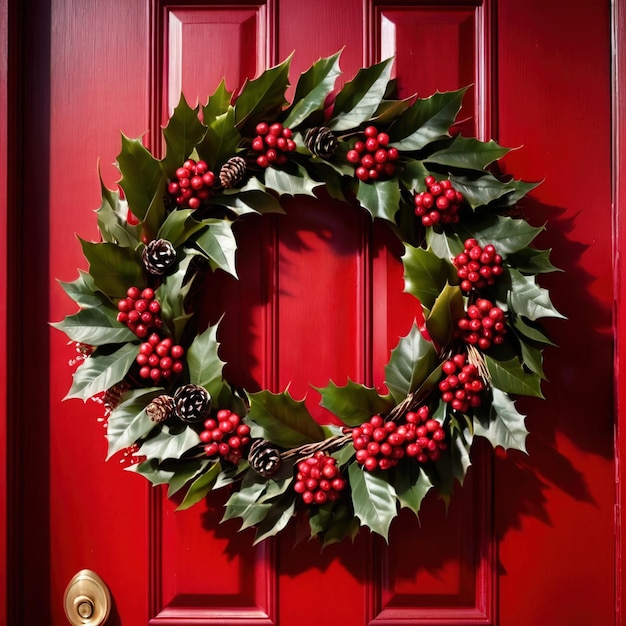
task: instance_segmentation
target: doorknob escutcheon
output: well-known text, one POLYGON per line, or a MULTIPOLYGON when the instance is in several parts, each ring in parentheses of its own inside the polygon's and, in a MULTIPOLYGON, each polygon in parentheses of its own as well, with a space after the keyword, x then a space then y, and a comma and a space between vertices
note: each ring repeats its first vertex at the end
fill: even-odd
POLYGON ((70 581, 65 591, 64 598, 64 607, 66 616, 72 626, 99 626, 105 624, 110 612, 111 602, 110 592, 106 584, 96 573, 87 568, 78 572, 70 581))

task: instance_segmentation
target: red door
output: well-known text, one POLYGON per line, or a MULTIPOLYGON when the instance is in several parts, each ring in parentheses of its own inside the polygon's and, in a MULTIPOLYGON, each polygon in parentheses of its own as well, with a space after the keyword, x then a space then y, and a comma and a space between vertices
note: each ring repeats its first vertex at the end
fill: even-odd
MULTIPOLYGON (((26 13, 12 3, 13 17, 25 30, 12 32, 11 45, 20 54, 13 80, 23 91, 11 98, 26 135, 9 132, 17 160, 8 162, 10 187, 9 254, 8 354, 9 406, 8 612, 11 624, 65 624, 62 593, 75 572, 90 567, 108 583, 114 603, 111 623, 128 626, 190 624, 400 624, 601 625, 614 623, 616 603, 612 378, 611 132, 609 3, 494 0, 413 2, 378 0, 261 0, 243 3, 134 1, 97 3, 61 0, 26 13), (97 237, 92 209, 99 205, 98 159, 105 183, 113 187, 119 174, 111 164, 119 150, 119 130, 156 148, 154 137, 183 90, 190 102, 205 101, 224 75, 229 90, 293 52, 292 83, 314 60, 342 49, 343 81, 361 68, 394 54, 400 97, 472 85, 463 104, 464 130, 521 149, 507 156, 504 168, 522 180, 545 180, 523 207, 533 224, 548 224, 539 246, 554 248, 553 261, 567 273, 548 276, 544 283, 569 321, 550 324, 549 331, 560 347, 546 352, 547 401, 523 400, 517 406, 528 416, 530 457, 515 453, 497 459, 485 445, 474 448, 474 466, 448 511, 434 496, 425 502, 420 524, 404 511, 393 524, 388 545, 367 533, 322 551, 316 541, 296 544, 297 526, 253 548, 251 531, 237 534, 237 522, 220 523, 223 502, 213 500, 178 513, 161 490, 103 460, 106 452, 100 405, 75 400, 60 403, 71 382, 73 349, 45 323, 72 312, 72 305, 54 279, 72 280, 84 262, 74 232, 87 239, 97 237)), ((322 418, 313 387, 351 379, 380 385, 390 350, 407 331, 415 314, 402 293, 402 266, 392 238, 355 208, 327 200, 297 199, 287 203, 287 216, 242 222, 240 230, 239 284, 224 279, 222 299, 228 300, 221 357, 229 363, 229 377, 248 388, 289 389, 322 418)))

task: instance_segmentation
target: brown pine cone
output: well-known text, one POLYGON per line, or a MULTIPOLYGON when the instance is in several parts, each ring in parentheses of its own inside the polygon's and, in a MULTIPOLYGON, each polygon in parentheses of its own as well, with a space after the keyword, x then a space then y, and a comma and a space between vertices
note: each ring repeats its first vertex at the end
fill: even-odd
POLYGON ((172 267, 176 260, 176 251, 172 243, 164 239, 157 239, 149 242, 144 249, 142 257, 144 266, 148 272, 159 277, 164 274, 172 267))
POLYGON ((263 477, 268 477, 274 474, 280 467, 282 462, 279 450, 269 441, 261 439, 257 439, 252 443, 248 457, 251 468, 263 477))
POLYGON ((335 135, 328 127, 323 126, 321 127, 314 127, 307 130, 305 134, 304 142, 306 146, 313 154, 325 159, 327 159, 333 156, 338 145, 338 141, 335 135))
POLYGON ((246 173, 246 161, 242 157, 234 156, 227 161, 221 168, 219 174, 220 182, 223 188, 228 189, 233 187, 243 180, 246 173))
POLYGON ((153 399, 146 407, 146 413, 152 421, 161 424, 173 415, 175 406, 173 397, 163 394, 153 399))
POLYGON ((211 408, 211 397, 208 391, 202 387, 192 384, 188 384, 176 389, 173 400, 175 405, 174 410, 175 415, 184 422, 189 423, 199 421, 205 418, 208 414, 211 408))

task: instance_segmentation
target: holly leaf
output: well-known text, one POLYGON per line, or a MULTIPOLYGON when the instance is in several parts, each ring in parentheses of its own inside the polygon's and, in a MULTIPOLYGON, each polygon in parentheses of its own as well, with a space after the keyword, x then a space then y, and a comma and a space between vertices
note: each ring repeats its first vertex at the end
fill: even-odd
POLYGON ((449 167, 474 170, 482 170, 490 163, 501 158, 511 150, 500 146, 494 141, 483 142, 473 137, 470 138, 457 135, 447 147, 431 154, 425 158, 425 161, 449 167))
POLYGON ((383 100, 374 114, 371 119, 372 123, 378 126, 385 126, 392 123, 410 107, 414 100, 414 96, 412 96, 402 100, 383 100))
POLYGON ((322 109, 327 96, 333 89, 336 79, 341 73, 339 66, 339 59, 341 52, 337 53, 329 57, 320 59, 314 63, 307 71, 302 74, 297 84, 292 104, 287 111, 287 116, 283 123, 284 127, 294 128, 302 123, 314 112, 322 109))
POLYGON ((467 87, 456 91, 437 93, 426 99, 417 99, 415 103, 405 111, 390 128, 389 132, 390 138, 390 145, 404 151, 415 151, 421 149, 434 140, 448 136, 448 130, 454 121, 461 107, 462 100, 467 87))
POLYGON ((199 118, 199 107, 191 108, 188 104, 183 94, 181 93, 179 102, 168 122, 166 127, 162 131, 166 146, 166 155, 160 164, 169 179, 174 179, 176 171, 191 154, 194 148, 202 139, 206 132, 206 128, 199 118))
POLYGON ((432 228, 426 229, 426 242, 430 250, 439 258, 449 261, 463 251, 464 247, 463 243, 458 234, 446 231, 438 232, 432 228))
POLYGON ((108 416, 106 437, 108 442, 107 460, 117 452, 130 446, 149 433, 156 425, 146 413, 145 409, 152 400, 163 393, 163 389, 151 388, 149 389, 135 389, 125 393, 120 404, 108 416))
POLYGON ((338 94, 335 99, 332 116, 327 125, 332 131, 341 131, 355 128, 367 121, 376 113, 385 95, 391 72, 393 59, 391 58, 369 67, 360 69, 354 79, 346 84, 338 94))
POLYGON ((97 351, 83 361, 74 373, 72 386, 64 399, 79 398, 86 401, 93 396, 108 389, 123 379, 130 369, 138 353, 139 346, 135 344, 126 344, 111 354, 101 354, 97 351))
MULTIPOLYGON (((161 285, 156 289, 156 298, 159 302, 161 306, 161 313, 162 319, 171 325, 175 319, 185 318, 184 301, 192 284, 193 280, 186 280, 189 267, 191 261, 195 255, 186 250, 185 255, 180 262, 176 271, 171 274, 167 275, 161 285)), ((179 338, 180 334, 174 333, 174 338, 179 338)), ((169 330, 175 330, 173 327, 169 330)))
POLYGON ((97 212, 98 228, 105 242, 114 243, 123 247, 135 248, 139 244, 141 226, 133 226, 129 224, 127 220, 128 212, 128 205, 125 201, 120 199, 119 193, 109 190, 104 184, 100 176, 101 192, 101 205, 97 212))
POLYGON ((549 257, 552 249, 541 250, 530 248, 525 248, 507 257, 507 264, 511 267, 516 269, 523 274, 531 274, 548 273, 556 271, 563 271, 551 264, 549 257))
POLYGON ((459 287, 446 284, 435 301, 431 310, 426 319, 426 326, 429 334, 439 346, 447 346, 454 334, 456 327, 456 322, 464 316, 464 306, 463 297, 459 287))
POLYGON ((456 227, 456 231, 462 239, 474 237, 482 247, 492 243, 496 248, 498 253, 505 257, 530 245, 534 238, 542 231, 544 227, 532 227, 526 220, 491 214, 469 223, 461 223, 456 227))
POLYGON ((215 198, 215 203, 227 207, 234 213, 239 216, 249 213, 256 213, 260 214, 275 213, 284 214, 284 211, 275 196, 263 190, 245 192, 237 190, 238 193, 230 195, 224 194, 215 198))
POLYGON ((452 428, 450 434, 449 453, 443 455, 430 467, 426 471, 433 485, 448 505, 453 491, 455 479, 462 485, 471 462, 470 457, 470 451, 472 440, 472 435, 468 428, 452 428))
POLYGON ((232 231, 232 222, 225 219, 206 219, 203 223, 210 226, 196 238, 195 243, 200 250, 204 253, 209 260, 209 264, 213 270, 219 268, 237 278, 237 273, 235 263, 235 255, 237 248, 237 243, 234 235, 232 231))
POLYGON ((482 206, 486 206, 492 202, 512 193, 515 189, 512 184, 502 182, 497 179, 490 173, 484 173, 483 175, 477 176, 466 176, 452 175, 450 178, 453 184, 454 188, 462 193, 467 201, 473 209, 482 206))
POLYGON ((225 162, 235 154, 241 138, 241 134, 235 125, 235 112, 232 106, 226 112, 211 121, 205 134, 201 142, 198 144, 197 149, 200 158, 207 162, 209 169, 218 171, 225 162))
POLYGON ((411 461, 402 465, 402 471, 397 472, 394 485, 399 503, 402 508, 409 508, 418 518, 422 502, 427 494, 433 486, 428 476, 421 467, 414 462, 411 461))
POLYGON ((428 377, 437 365, 437 356, 433 343, 425 339, 414 322, 409 333, 406 337, 401 338, 396 348, 391 353, 391 358, 385 368, 385 382, 396 402, 400 402, 410 393, 416 390, 428 377))
POLYGON ((200 443, 199 435, 192 429, 186 426, 180 433, 170 432, 168 428, 164 427, 159 433, 143 442, 140 448, 140 454, 144 455, 149 459, 157 459, 160 461, 167 459, 179 459, 186 452, 200 443))
POLYGON ((157 459, 150 459, 142 462, 133 464, 125 467, 125 471, 134 472, 144 477, 154 486, 158 485, 169 484, 176 472, 162 469, 157 459))
POLYGON ((197 221, 191 217, 196 212, 191 209, 180 209, 171 212, 163 223, 157 234, 157 239, 163 239, 169 241, 174 247, 178 247, 189 239, 193 234, 206 227, 206 223, 197 221))
POLYGON ((512 324, 518 335, 526 338, 538 343, 554 346, 556 345, 535 325, 525 321, 524 319, 514 314, 512 324))
POLYGON ((305 407, 304 401, 295 401, 288 391, 277 394, 264 390, 250 395, 250 409, 248 417, 261 428, 263 438, 267 439, 280 447, 291 448, 325 439, 322 428, 315 421, 305 407))
POLYGON ((542 288, 536 285, 536 276, 526 276, 514 269, 510 269, 509 272, 511 279, 511 290, 509 293, 509 305, 518 315, 522 315, 532 321, 536 320, 543 317, 551 317, 564 319, 565 317, 556 310, 550 299, 548 290, 542 288))
POLYGON ((262 521, 269 512, 272 507, 271 503, 260 501, 260 497, 265 491, 267 484, 263 481, 258 481, 251 484, 243 485, 240 490, 233 493, 228 500, 225 507, 225 512, 221 522, 238 517, 243 519, 242 528, 255 525, 262 521))
POLYGON ((348 379, 348 383, 344 387, 339 387, 331 380, 325 388, 316 388, 320 393, 322 397, 320 405, 333 413, 345 424, 352 427, 360 425, 367 421, 374 415, 387 412, 396 405, 391 395, 380 396, 377 390, 354 382, 348 379))
POLYGON ((209 327, 195 338, 187 351, 187 363, 189 370, 190 383, 206 388, 212 398, 217 399, 223 391, 224 384, 222 374, 225 363, 218 356, 219 343, 216 336, 219 323, 209 327))
POLYGON ((210 96, 207 103, 202 109, 202 116, 204 124, 208 126, 214 120, 219 116, 227 112, 229 109, 232 96, 232 92, 228 91, 225 86, 225 79, 222 79, 214 94, 210 96))
POLYGON ((534 373, 525 371, 519 359, 515 357, 507 361, 499 361, 485 354, 485 363, 492 381, 492 387, 507 393, 511 393, 543 398, 540 387, 542 379, 534 373))
POLYGON ((514 401, 498 388, 492 388, 492 401, 487 420, 483 415, 474 421, 474 434, 488 439, 494 447, 500 446, 506 449, 515 449, 527 453, 525 442, 528 434, 525 424, 525 417, 516 410, 514 401))
POLYGON ((178 511, 187 509, 204 499, 213 487, 221 470, 221 463, 215 462, 192 483, 186 493, 181 503, 177 508, 178 511))
POLYGON ((265 186, 275 191, 280 195, 289 195, 294 196, 299 194, 304 195, 315 196, 313 189, 323 184, 321 182, 315 181, 309 177, 304 169, 298 166, 298 175, 294 175, 282 170, 277 169, 270 167, 265 170, 265 186))
POLYGON ((394 224, 394 217, 399 208, 400 202, 400 190, 396 179, 392 179, 387 181, 365 182, 360 180, 358 186, 357 199, 362 206, 375 218, 385 219, 394 224))
POLYGON ((392 485, 378 475, 362 470, 357 463, 353 463, 348 470, 352 501, 355 514, 362 524, 368 527, 374 532, 380 535, 387 541, 389 528, 392 520, 397 514, 396 494, 392 485))
POLYGON ((235 124, 237 129, 246 135, 251 135, 254 127, 258 122, 272 120, 276 118, 286 101, 284 94, 288 85, 288 75, 292 54, 284 62, 263 72, 258 78, 251 80, 246 80, 235 103, 235 124))
POLYGON ((58 281, 65 292, 72 300, 82 307, 91 307, 110 306, 111 300, 105 296, 102 292, 98 291, 90 274, 82 270, 79 270, 79 277, 71 282, 58 281))
POLYGON ((253 544, 255 545, 267 538, 276 535, 286 527, 291 519, 295 514, 295 501, 293 491, 285 494, 271 505, 271 508, 268 514, 257 526, 257 530, 253 544))
POLYGON ((143 275, 141 256, 136 250, 125 247, 121 247, 111 243, 92 243, 79 238, 82 247, 83 253, 89 264, 89 270, 95 286, 104 293, 113 298, 121 298, 126 296, 127 289, 132 286, 144 287, 145 283, 143 275))
POLYGON ((447 283, 450 273, 450 264, 438 257, 429 250, 405 244, 405 251, 402 257, 404 272, 404 292, 412 295, 417 298, 425 309, 431 309, 434 303, 447 283))
POLYGON ((137 337, 127 326, 116 321, 114 312, 108 315, 105 308, 84 308, 74 315, 65 317, 63 321, 50 324, 55 328, 62 331, 73 341, 94 346, 108 344, 123 343, 135 341, 137 337))
POLYGON ((542 380, 546 380, 546 379, 543 369, 543 361, 542 350, 528 343, 521 338, 517 337, 520 339, 520 346, 522 363, 532 372, 538 375, 542 380))
POLYGON ((359 527, 358 519, 355 517, 351 506, 339 503, 339 506, 334 510, 332 520, 326 529, 320 537, 322 541, 322 549, 329 545, 339 542, 348 536, 353 542, 358 533, 359 527))
POLYGON ((426 191, 426 186, 424 180, 430 173, 421 160, 410 159, 401 167, 399 176, 401 183, 409 190, 413 192, 421 192, 426 191))

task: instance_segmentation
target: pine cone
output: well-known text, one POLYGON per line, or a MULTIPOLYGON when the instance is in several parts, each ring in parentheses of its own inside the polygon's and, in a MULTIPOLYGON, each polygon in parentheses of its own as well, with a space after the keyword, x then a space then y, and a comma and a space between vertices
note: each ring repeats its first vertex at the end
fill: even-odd
POLYGON ((123 380, 105 391, 103 399, 103 404, 106 412, 111 412, 119 405, 122 396, 131 386, 123 380))
POLYGON ((175 407, 174 398, 164 394, 153 399, 147 406, 145 410, 150 419, 158 424, 161 424, 173 415, 175 407))
POLYGON ((144 249, 143 254, 143 262, 145 267, 148 272, 154 275, 160 276, 166 273, 169 268, 173 265, 176 259, 176 251, 173 245, 168 241, 164 239, 157 239, 149 242, 144 249))
POLYGON ((233 187, 242 180, 246 173, 246 161, 242 157, 234 156, 227 161, 221 168, 219 174, 220 182, 223 188, 228 189, 233 187))
POLYGON ((333 156, 337 147, 338 143, 337 137, 333 133, 328 127, 314 127, 307 130, 305 134, 304 142, 306 146, 313 154, 325 159, 327 159, 333 156))
POLYGON ((278 449, 269 441, 261 439, 257 439, 252 443, 248 457, 251 468, 263 477, 268 477, 274 474, 280 468, 282 461, 278 449))
POLYGON ((202 387, 191 384, 182 386, 176 390, 173 400, 175 404, 174 411, 175 415, 184 422, 189 423, 199 421, 205 418, 211 408, 211 397, 208 391, 202 387))

